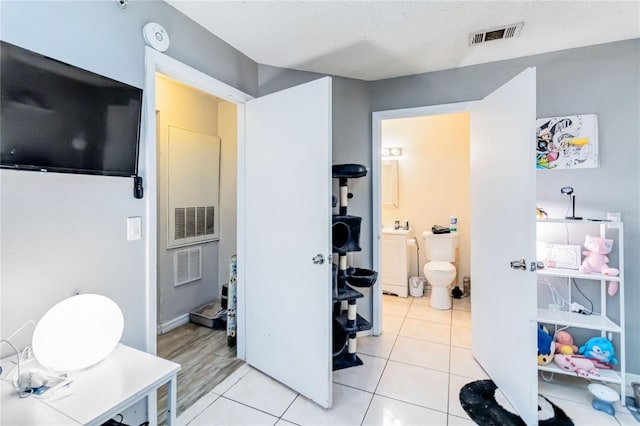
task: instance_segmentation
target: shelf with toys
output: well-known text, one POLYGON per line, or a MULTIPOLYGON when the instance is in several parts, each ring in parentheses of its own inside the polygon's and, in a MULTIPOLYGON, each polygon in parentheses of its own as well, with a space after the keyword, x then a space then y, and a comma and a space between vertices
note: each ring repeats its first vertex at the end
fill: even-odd
POLYGON ((602 315, 590 314, 592 315, 586 315, 574 312, 558 311, 539 308, 537 316, 539 322, 546 324, 559 325, 570 327, 575 327, 594 330, 603 330, 601 331, 620 333, 621 331, 621 327, 610 319, 602 315))
POLYGON ((598 381, 619 385, 622 405, 624 405, 626 387, 624 284, 624 240, 623 223, 618 221, 549 218, 538 220, 538 262, 542 262, 537 271, 538 279, 538 303, 537 320, 540 325, 538 335, 538 370, 542 372, 576 376, 598 381), (586 308, 575 303, 576 294, 572 294, 572 288, 576 289, 583 299, 588 299, 590 306, 586 308), (582 337, 580 349, 573 344, 573 338, 566 329, 582 337), (568 244, 582 239, 582 245, 568 244), (555 331, 550 332, 542 325, 553 327, 555 331))
MULTIPOLYGON (((583 378, 593 380, 617 384, 622 384, 622 379, 620 373, 614 370, 598 369, 598 376, 594 376, 589 374, 583 378)), ((553 363, 546 365, 540 365, 538 368, 539 371, 549 372, 551 373, 569 375, 576 375, 572 372, 568 373, 557 365, 553 363)))

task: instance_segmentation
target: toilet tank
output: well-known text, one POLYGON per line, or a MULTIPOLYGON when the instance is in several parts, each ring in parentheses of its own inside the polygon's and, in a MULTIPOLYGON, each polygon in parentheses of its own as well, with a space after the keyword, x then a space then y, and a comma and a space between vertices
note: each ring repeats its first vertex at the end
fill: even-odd
POLYGON ((458 246, 458 233, 435 234, 425 231, 423 234, 423 238, 425 242, 427 261, 436 261, 455 262, 456 253, 456 249, 458 246))

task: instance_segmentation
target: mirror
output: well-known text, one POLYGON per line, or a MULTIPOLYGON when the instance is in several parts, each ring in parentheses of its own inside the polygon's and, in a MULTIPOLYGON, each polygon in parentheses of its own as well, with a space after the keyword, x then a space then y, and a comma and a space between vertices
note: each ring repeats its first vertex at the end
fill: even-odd
POLYGON ((399 206, 398 199, 398 160, 383 160, 382 165, 381 185, 382 189, 382 206, 396 208, 399 206))

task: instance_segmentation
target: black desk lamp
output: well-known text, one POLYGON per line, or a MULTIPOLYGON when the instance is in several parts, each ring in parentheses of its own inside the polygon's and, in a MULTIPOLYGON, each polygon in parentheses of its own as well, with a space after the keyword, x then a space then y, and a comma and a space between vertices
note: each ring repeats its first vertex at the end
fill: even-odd
POLYGON ((573 187, 567 186, 561 188, 561 193, 569 195, 571 202, 572 210, 572 214, 573 215, 564 217, 567 219, 578 220, 582 220, 582 217, 576 217, 575 214, 575 198, 574 191, 573 187))

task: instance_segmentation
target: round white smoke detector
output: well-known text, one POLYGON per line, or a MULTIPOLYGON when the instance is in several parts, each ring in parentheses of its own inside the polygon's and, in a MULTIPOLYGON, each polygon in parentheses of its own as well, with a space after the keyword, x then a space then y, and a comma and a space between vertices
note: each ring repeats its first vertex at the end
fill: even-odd
POLYGON ((143 35, 146 43, 153 48, 161 52, 166 51, 169 47, 169 36, 165 29, 159 24, 154 22, 150 22, 145 24, 143 28, 143 35))

